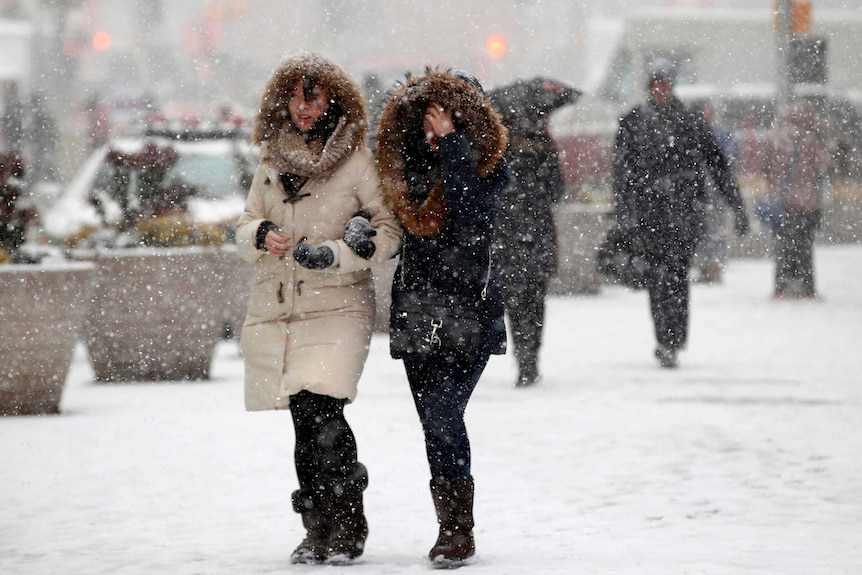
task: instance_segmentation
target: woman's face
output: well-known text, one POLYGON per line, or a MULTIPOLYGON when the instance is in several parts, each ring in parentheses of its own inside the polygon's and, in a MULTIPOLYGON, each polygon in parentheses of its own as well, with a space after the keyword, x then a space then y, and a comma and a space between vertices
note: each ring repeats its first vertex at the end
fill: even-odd
POLYGON ((290 116, 293 123, 297 129, 306 134, 316 122, 320 118, 326 113, 329 103, 329 96, 326 90, 317 86, 313 87, 310 95, 310 99, 306 99, 301 82, 298 81, 291 90, 288 105, 290 116))

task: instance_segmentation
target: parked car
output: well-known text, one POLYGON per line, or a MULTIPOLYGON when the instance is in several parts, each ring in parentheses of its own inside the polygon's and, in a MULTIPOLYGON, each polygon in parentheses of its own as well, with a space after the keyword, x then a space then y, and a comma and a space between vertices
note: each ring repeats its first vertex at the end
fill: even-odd
MULTIPOLYGON (((249 144, 247 131, 241 126, 230 124, 194 127, 162 124, 148 127, 140 136, 131 136, 112 140, 92 153, 69 184, 58 188, 54 195, 37 199, 43 232, 50 241, 59 243, 86 228, 100 228, 119 224, 123 212, 116 197, 118 170, 114 159, 119 154, 139 154, 149 146, 159 149, 170 148, 177 154, 165 177, 166 181, 180 182, 193 191, 187 202, 187 210, 193 220, 232 228, 233 223, 242 212, 247 190, 257 162, 256 149, 249 144)), ((127 186, 137 186, 137 174, 133 172, 127 186)))

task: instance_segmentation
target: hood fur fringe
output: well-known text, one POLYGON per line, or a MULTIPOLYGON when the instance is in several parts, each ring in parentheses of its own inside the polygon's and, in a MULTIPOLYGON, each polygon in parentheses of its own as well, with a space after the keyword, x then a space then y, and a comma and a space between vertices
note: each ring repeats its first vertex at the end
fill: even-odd
POLYGON ((455 111, 466 131, 480 178, 485 178, 491 173, 504 156, 508 140, 507 131, 488 97, 476 87, 446 71, 427 69, 425 75, 409 77, 392 91, 381 112, 377 140, 377 157, 384 193, 402 224, 413 236, 432 236, 438 233, 445 222, 447 211, 442 181, 434 183, 427 200, 419 205, 408 198, 409 191, 405 176, 404 146, 407 129, 416 122, 421 122, 428 105, 433 102, 455 111))
POLYGON ((314 53, 303 53, 286 59, 281 63, 266 84, 255 121, 251 138, 252 143, 259 144, 277 139, 281 130, 286 128, 298 133, 291 121, 288 106, 289 91, 304 77, 309 77, 318 82, 329 94, 331 99, 338 103, 344 111, 344 117, 352 135, 350 144, 353 149, 359 148, 366 138, 368 127, 368 118, 365 100, 359 87, 342 68, 324 56, 314 53))

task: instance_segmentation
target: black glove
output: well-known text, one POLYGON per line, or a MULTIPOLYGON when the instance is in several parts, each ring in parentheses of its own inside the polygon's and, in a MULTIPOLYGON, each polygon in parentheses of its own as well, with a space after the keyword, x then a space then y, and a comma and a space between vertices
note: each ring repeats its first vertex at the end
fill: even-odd
POLYGON ((296 262, 303 267, 313 270, 322 270, 331 266, 334 262, 334 254, 331 248, 325 245, 318 246, 314 246, 306 242, 303 242, 294 247, 293 256, 296 262))
POLYGON ((371 227, 369 219, 363 215, 357 214, 348 221, 343 232, 343 240, 357 255, 367 260, 371 258, 375 252, 376 246, 370 238, 378 233, 371 227))
POLYGON ((742 236, 746 235, 749 231, 750 227, 749 219, 747 214, 744 209, 737 209, 734 214, 734 225, 737 236, 742 236))

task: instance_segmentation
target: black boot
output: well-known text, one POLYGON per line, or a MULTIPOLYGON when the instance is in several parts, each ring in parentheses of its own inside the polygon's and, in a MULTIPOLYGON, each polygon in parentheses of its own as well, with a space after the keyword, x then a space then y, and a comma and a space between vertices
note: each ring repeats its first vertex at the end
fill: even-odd
POLYGON ((330 518, 321 492, 310 489, 302 489, 292 492, 292 502, 294 511, 301 514, 303 524, 306 529, 306 537, 291 554, 290 561, 295 564, 321 563, 326 559, 328 547, 328 540, 331 528, 330 518))
POLYGON ((368 484, 367 469, 357 461, 350 475, 339 477, 330 477, 327 482, 326 496, 331 518, 331 528, 327 542, 326 563, 338 564, 347 562, 360 556, 363 552, 368 533, 368 524, 364 514, 363 493, 368 484))
POLYGON ((473 508, 474 494, 474 482, 472 477, 464 477, 451 480, 436 477, 429 483, 439 527, 438 539, 429 553, 429 558, 435 567, 454 568, 460 566, 475 553, 475 544, 472 530, 474 526, 473 508))
POLYGON ((534 384, 540 379, 536 357, 519 362, 519 375, 515 385, 518 387, 526 387, 534 384))

